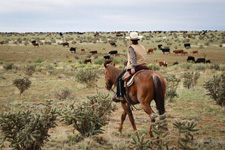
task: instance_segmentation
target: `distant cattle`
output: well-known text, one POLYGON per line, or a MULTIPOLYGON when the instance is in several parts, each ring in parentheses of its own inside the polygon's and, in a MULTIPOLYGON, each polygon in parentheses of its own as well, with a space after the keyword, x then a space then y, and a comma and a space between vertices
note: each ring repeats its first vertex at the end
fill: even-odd
POLYGON ((76 53, 76 47, 72 47, 71 46, 70 51, 76 53))
POLYGON ((189 52, 192 54, 198 54, 198 50, 194 50, 189 52))
POLYGON ((99 36, 99 33, 95 33, 94 35, 95 37, 99 36))
POLYGON ((116 46, 115 47, 117 46, 115 42, 110 42, 111 47, 112 46, 116 46))
POLYGON ((158 45, 158 49, 162 49, 160 48, 164 45, 160 44, 158 45))
POLYGON ((187 48, 191 48, 191 44, 189 43, 187 43, 183 45, 185 46, 183 47, 187 48))
POLYGON ((205 58, 199 58, 194 62, 197 63, 205 63, 206 62, 205 58))
POLYGON ((104 56, 104 59, 110 59, 110 57, 111 56, 108 55, 104 56))
POLYGON ((161 62, 159 62, 159 66, 162 66, 167 67, 167 62, 165 61, 161 62))
POLYGON ((206 63, 211 63, 211 61, 210 60, 206 60, 206 63))
POLYGON ((124 35, 119 32, 117 32, 116 34, 117 38, 118 36, 122 36, 124 35))
POLYGON ((178 65, 178 62, 177 61, 172 64, 174 65, 178 65))
POLYGON ((39 47, 39 44, 37 43, 32 43, 35 48, 35 46, 39 47))
POLYGON ((159 50, 162 50, 163 54, 168 53, 170 53, 170 49, 168 48, 162 48, 159 50))
POLYGON ((58 34, 62 37, 63 37, 63 33, 61 32, 58 34))
POLYGON ((173 50, 173 53, 177 54, 175 55, 181 54, 185 51, 181 49, 182 50, 173 50))
POLYGON ((0 41, 0 44, 3 45, 4 43, 4 41, 0 41))
POLYGON ((90 51, 90 52, 92 55, 97 54, 97 51, 90 51))
POLYGON ((36 40, 34 40, 30 42, 33 44, 36 43, 36 40))
POLYGON ((109 53, 110 55, 114 55, 118 53, 118 51, 116 50, 111 51, 109 53))
POLYGON ((62 47, 67 46, 69 47, 69 43, 68 42, 64 42, 60 44, 64 46, 62 47))
POLYGON ((120 56, 120 53, 116 53, 115 56, 120 56))
POLYGON ((182 52, 182 55, 188 55, 188 52, 182 52))
POLYGON ((147 52, 149 55, 149 53, 153 53, 153 48, 149 48, 147 52))
POLYGON ((81 49, 82 52, 85 52, 85 49, 81 49))
POLYGON ((188 63, 190 61, 195 62, 195 57, 191 56, 188 56, 187 61, 188 63))
POLYGON ((88 58, 84 60, 84 63, 86 64, 89 63, 87 62, 92 63, 91 59, 89 58, 88 58))

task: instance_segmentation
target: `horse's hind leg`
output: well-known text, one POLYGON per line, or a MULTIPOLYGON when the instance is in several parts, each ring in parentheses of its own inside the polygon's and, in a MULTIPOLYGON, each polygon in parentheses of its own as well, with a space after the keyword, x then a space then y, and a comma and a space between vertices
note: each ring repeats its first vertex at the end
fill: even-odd
POLYGON ((124 110, 128 115, 130 121, 132 125, 134 131, 136 131, 137 130, 133 116, 132 112, 129 105, 125 103, 121 102, 122 107, 124 110))
POLYGON ((124 110, 121 116, 121 124, 120 122, 119 132, 121 132, 123 127, 123 123, 126 118, 127 113, 126 112, 125 110, 124 110))
MULTIPOLYGON (((155 122, 154 121, 151 117, 151 114, 155 112, 151 109, 151 108, 149 103, 141 103, 141 105, 143 109, 149 116, 151 120, 151 122, 155 122)), ((149 133, 150 137, 153 137, 152 130, 152 125, 150 125, 150 128, 149 133)))

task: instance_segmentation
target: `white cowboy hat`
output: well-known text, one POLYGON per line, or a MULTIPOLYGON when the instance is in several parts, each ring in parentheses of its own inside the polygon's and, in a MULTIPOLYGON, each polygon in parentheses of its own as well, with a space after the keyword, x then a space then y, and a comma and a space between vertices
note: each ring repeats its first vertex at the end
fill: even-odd
POLYGON ((141 39, 143 36, 138 36, 138 33, 136 32, 131 32, 129 37, 125 37, 126 39, 135 40, 141 39))

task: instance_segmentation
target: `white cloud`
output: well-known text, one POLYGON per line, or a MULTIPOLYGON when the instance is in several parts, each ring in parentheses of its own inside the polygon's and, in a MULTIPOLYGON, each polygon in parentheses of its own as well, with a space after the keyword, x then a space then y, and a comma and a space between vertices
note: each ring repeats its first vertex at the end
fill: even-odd
POLYGON ((41 31, 46 30, 80 30, 84 31, 97 30, 133 30, 168 30, 171 28, 199 28, 209 26, 220 27, 224 25, 225 29, 225 24, 224 20, 225 16, 224 12, 225 8, 225 0, 148 0, 115 0, 111 1, 107 0, 4 0, 0 0, 0 10, 1 30, 3 31, 12 29, 13 30, 37 30, 41 31))

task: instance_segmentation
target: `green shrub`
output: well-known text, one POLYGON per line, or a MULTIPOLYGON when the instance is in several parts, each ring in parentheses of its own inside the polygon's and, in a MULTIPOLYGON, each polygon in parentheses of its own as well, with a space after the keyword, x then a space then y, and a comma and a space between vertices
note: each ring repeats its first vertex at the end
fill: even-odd
POLYGON ((85 83, 87 86, 88 87, 93 87, 98 79, 99 78, 97 74, 97 69, 92 69, 88 68, 86 69, 79 69, 77 72, 75 77, 77 81, 81 83, 85 83))
POLYGON ((72 60, 68 60, 69 63, 72 63, 72 60))
POLYGON ((152 64, 147 66, 149 67, 149 68, 156 71, 160 70, 160 67, 158 65, 152 64))
POLYGON ((13 69, 14 65, 13 63, 5 63, 3 66, 4 69, 8 70, 13 69))
POLYGON ((204 87, 207 91, 207 94, 205 95, 209 95, 213 100, 215 100, 218 105, 224 106, 225 104, 225 74, 220 75, 222 76, 214 75, 213 78, 207 81, 205 81, 204 86, 204 87))
POLYGON ((4 147, 4 142, 7 141, 11 144, 9 146, 17 150, 40 150, 41 148, 48 139, 49 135, 48 132, 50 128, 54 128, 57 124, 55 122, 57 117, 57 113, 56 109, 52 109, 52 105, 48 102, 45 107, 45 108, 40 111, 40 113, 33 113, 29 110, 16 112, 9 112, 1 114, 0 115, 0 129, 4 139, 1 146, 4 147))
POLYGON ((29 76, 31 76, 35 71, 36 66, 34 65, 27 65, 25 68, 25 74, 29 76))
POLYGON ((206 66, 203 64, 200 64, 196 65, 196 69, 195 67, 196 70, 205 71, 206 70, 206 66))
POLYGON ((157 139, 153 141, 153 149, 158 149, 162 150, 165 149, 170 150, 168 149, 172 149, 174 148, 169 148, 169 146, 168 146, 170 142, 171 141, 167 141, 166 138, 169 133, 167 130, 168 129, 167 127, 168 125, 166 117, 167 117, 166 114, 160 115, 157 113, 152 116, 152 119, 156 120, 155 121, 152 125, 152 129, 153 133, 156 138, 157 139))
POLYGON ((136 132, 135 135, 132 136, 132 140, 134 141, 131 141, 130 149, 131 147, 131 149, 144 150, 152 149, 151 144, 149 140, 144 141, 144 134, 140 137, 138 132, 136 132))
POLYGON ((218 64, 212 64, 208 67, 211 69, 220 70, 220 65, 218 64))
POLYGON ((38 58, 35 60, 35 64, 36 63, 40 64, 42 61, 40 58, 38 58))
POLYGON ((203 49, 204 47, 205 46, 201 45, 200 44, 199 49, 203 49))
POLYGON ((180 66, 183 68, 189 69, 194 65, 191 63, 182 63, 180 66))
POLYGON ((193 88, 197 83, 198 78, 199 80, 200 74, 199 72, 186 72, 188 73, 184 73, 183 76, 184 79, 183 86, 189 89, 190 89, 191 85, 193 88))
POLYGON ((21 94, 30 87, 31 83, 31 81, 26 77, 22 78, 20 78, 13 80, 13 84, 19 89, 20 93, 21 94))
POLYGON ((64 121, 67 125, 71 125, 72 124, 75 129, 84 137, 87 137, 98 134, 103 133, 103 131, 102 127, 108 124, 108 116, 115 108, 112 104, 112 102, 109 96, 110 95, 106 95, 98 93, 96 94, 98 95, 87 97, 89 101, 86 101, 80 104, 75 106, 73 105, 63 110, 62 117, 62 121, 64 121))
POLYGON ((196 149, 196 144, 194 142, 194 133, 198 131, 200 129, 195 129, 195 128, 197 125, 197 123, 192 121, 192 122, 185 121, 181 122, 179 121, 175 121, 175 123, 173 123, 173 127, 178 130, 178 134, 177 147, 178 149, 189 150, 196 149))
POLYGON ((176 97, 178 97, 178 95, 176 91, 179 83, 180 81, 181 80, 175 77, 177 76, 173 75, 167 75, 165 78, 167 82, 166 81, 167 85, 166 94, 166 98, 171 100, 176 97))
POLYGON ((97 64, 102 65, 104 61, 101 59, 96 60, 94 63, 97 64))

